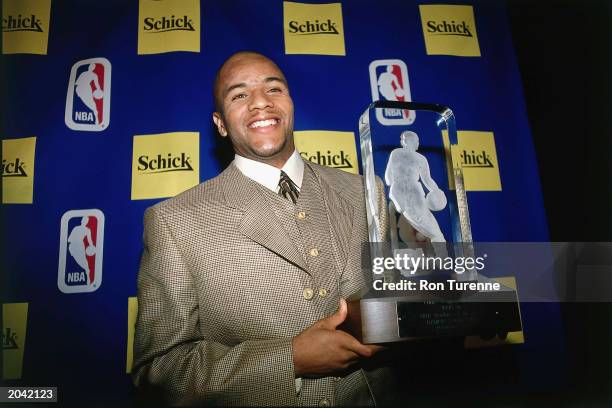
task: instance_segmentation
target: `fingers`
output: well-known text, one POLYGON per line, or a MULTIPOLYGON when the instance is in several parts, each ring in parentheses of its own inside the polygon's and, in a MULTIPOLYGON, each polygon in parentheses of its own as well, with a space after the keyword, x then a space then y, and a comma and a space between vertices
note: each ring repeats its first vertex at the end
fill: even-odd
POLYGON ((366 347, 367 347, 371 350, 372 354, 372 355, 377 353, 381 351, 386 349, 386 347, 377 345, 366 345, 366 347))
POLYGON ((371 357, 374 353, 374 352, 369 345, 365 345, 358 341, 356 338, 345 332, 338 331, 337 332, 341 339, 341 347, 353 352, 362 357, 371 357))
MULTIPOLYGON (((336 332, 340 337, 340 346, 346 350, 350 351, 362 357, 371 357, 375 352, 379 351, 380 346, 375 346, 365 345, 360 342, 354 337, 343 331, 338 331, 336 332)), ((334 330, 345 321, 348 313, 348 306, 345 299, 341 298, 339 303, 339 307, 336 313, 320 321, 325 329, 334 330)))
POLYGON ((387 349, 387 347, 379 345, 373 344, 364 344, 346 332, 342 332, 343 340, 343 346, 352 351, 356 353, 362 357, 371 357, 375 354, 382 351, 387 349))
POLYGON ((336 327, 343 323, 347 316, 348 311, 347 304, 345 300, 341 298, 340 301, 338 310, 332 315, 321 321, 326 329, 336 329, 336 327))
POLYGON ((357 354, 349 350, 345 350, 339 354, 340 357, 343 362, 341 365, 341 369, 346 369, 353 365, 358 363, 359 361, 360 356, 357 354))

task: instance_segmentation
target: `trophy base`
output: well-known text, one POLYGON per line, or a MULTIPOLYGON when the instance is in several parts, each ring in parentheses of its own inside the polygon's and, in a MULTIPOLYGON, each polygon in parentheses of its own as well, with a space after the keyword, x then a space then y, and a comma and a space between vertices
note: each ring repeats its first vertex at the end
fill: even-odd
POLYGON ((395 297, 373 297, 349 302, 348 316, 344 328, 365 344, 372 344, 420 340, 443 337, 479 336, 489 338, 498 335, 503 338, 506 333, 522 330, 518 298, 515 290, 501 285, 500 291, 463 291, 450 293, 410 292, 395 297))

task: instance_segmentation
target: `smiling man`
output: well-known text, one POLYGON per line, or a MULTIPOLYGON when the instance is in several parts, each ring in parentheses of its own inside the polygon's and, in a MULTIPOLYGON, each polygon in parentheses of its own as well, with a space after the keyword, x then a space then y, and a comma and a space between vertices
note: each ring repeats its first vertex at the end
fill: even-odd
POLYGON ((133 373, 135 385, 160 388, 170 404, 191 405, 211 404, 253 406, 373 405, 380 401, 381 369, 365 370, 361 365, 379 349, 362 343, 337 327, 346 319, 346 298, 362 292, 366 284, 360 268, 361 244, 368 238, 361 177, 303 161, 293 144, 293 104, 285 76, 274 62, 259 53, 241 52, 230 57, 219 69, 214 86, 216 110, 212 118, 221 136, 231 138, 236 158, 220 175, 176 197, 149 208, 145 215, 145 243, 138 280, 139 310, 136 329, 133 373))
POLYGON ((293 104, 285 77, 278 67, 270 60, 260 55, 252 53, 240 53, 231 57, 218 72, 214 87, 214 93, 217 110, 213 115, 213 120, 223 138, 229 135, 236 154, 246 158, 278 168, 282 167, 295 150, 293 139, 293 104))

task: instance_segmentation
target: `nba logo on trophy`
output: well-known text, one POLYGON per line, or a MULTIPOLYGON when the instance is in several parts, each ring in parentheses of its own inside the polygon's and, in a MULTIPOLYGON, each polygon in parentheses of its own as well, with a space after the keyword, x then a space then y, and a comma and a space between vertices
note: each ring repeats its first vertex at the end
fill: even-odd
MULTIPOLYGON (((372 97, 372 101, 392 101, 407 102, 411 101, 411 96, 408 78, 408 71, 406 65, 403 61, 396 59, 388 59, 386 60, 376 60, 370 63, 369 68, 372 97)), ((408 110, 386 108, 376 111, 377 120, 384 125, 408 125, 413 123, 415 119, 415 112, 408 110)))
POLYGON ((94 209, 87 210, 74 210, 68 211, 62 216, 61 223, 58 277, 58 288, 64 293, 72 293, 93 292, 99 288, 102 280, 102 269, 104 230, 104 215, 100 210, 94 209))
POLYGON ((111 64, 106 58, 93 58, 76 62, 72 68, 68 87, 65 114, 65 123, 71 129, 85 131, 101 131, 107 129, 110 119, 111 64))

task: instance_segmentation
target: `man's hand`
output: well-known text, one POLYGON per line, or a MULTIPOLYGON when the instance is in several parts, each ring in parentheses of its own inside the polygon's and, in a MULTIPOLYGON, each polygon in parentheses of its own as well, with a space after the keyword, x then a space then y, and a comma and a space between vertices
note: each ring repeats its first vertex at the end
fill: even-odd
POLYGON ((296 377, 315 377, 327 375, 345 370, 361 357, 370 357, 383 347, 372 345, 364 345, 355 338, 344 331, 336 330, 338 326, 347 318, 347 305, 345 300, 341 299, 338 311, 334 314, 318 321, 302 332, 292 340, 293 356, 296 377))

